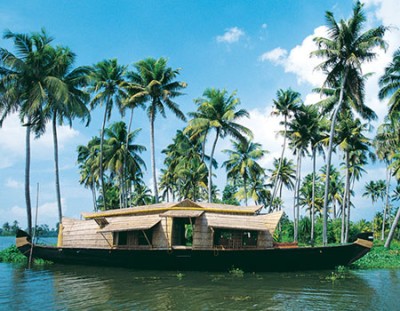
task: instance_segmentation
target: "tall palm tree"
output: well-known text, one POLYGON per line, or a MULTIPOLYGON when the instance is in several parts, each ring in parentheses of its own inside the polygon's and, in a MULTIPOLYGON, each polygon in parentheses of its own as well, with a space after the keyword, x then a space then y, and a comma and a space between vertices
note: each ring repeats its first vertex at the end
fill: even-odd
POLYGON ((124 101, 127 97, 127 93, 126 89, 128 85, 125 79, 126 66, 119 65, 116 59, 111 59, 109 60, 104 60, 94 65, 91 77, 92 78, 90 91, 95 94, 90 103, 91 108, 93 109, 98 106, 105 106, 103 120, 100 135, 100 148, 99 159, 100 163, 99 170, 103 201, 103 205, 104 209, 107 209, 106 200, 106 186, 104 180, 103 154, 104 140, 104 130, 106 125, 106 121, 110 119, 113 106, 116 105, 119 109, 120 113, 123 114, 124 104, 123 106, 124 101))
POLYGON ((346 244, 347 240, 346 232, 348 232, 347 224, 349 224, 351 202, 350 201, 352 171, 351 170, 351 155, 356 153, 358 158, 361 158, 359 153, 370 154, 370 158, 374 158, 374 154, 370 150, 371 143, 369 138, 368 138, 362 133, 369 130, 368 124, 362 124, 360 119, 354 117, 349 111, 343 113, 340 122, 338 122, 336 130, 337 135, 336 139, 340 149, 343 151, 344 155, 346 176, 345 179, 345 189, 342 206, 342 223, 341 242, 346 244))
POLYGON ((297 155, 296 178, 294 193, 294 202, 293 206, 294 218, 294 240, 298 241, 298 223, 300 218, 299 211, 299 198, 301 175, 301 161, 305 154, 308 154, 308 150, 316 124, 314 116, 315 110, 314 106, 301 105, 295 114, 293 120, 288 125, 288 129, 286 133, 290 141, 289 145, 293 150, 295 155, 297 155))
POLYGON ((261 149, 261 144, 252 142, 253 141, 247 139, 243 141, 231 141, 233 146, 233 150, 227 149, 222 151, 227 154, 230 158, 221 165, 225 166, 227 171, 228 177, 234 179, 239 176, 243 182, 244 193, 245 201, 245 205, 248 206, 248 195, 247 197, 248 190, 247 188, 249 179, 253 176, 259 176, 264 174, 264 170, 257 161, 261 159, 268 151, 261 149))
POLYGON ((53 94, 59 101, 63 98, 65 94, 62 90, 63 86, 61 82, 58 78, 53 76, 54 61, 51 52, 52 48, 50 45, 53 39, 47 35, 44 29, 38 33, 34 32, 29 34, 14 33, 8 30, 4 34, 3 38, 12 40, 16 54, 0 47, 0 87, 3 91, 0 107, 0 126, 6 117, 11 113, 18 112, 20 117, 21 122, 26 128, 25 196, 27 215, 27 220, 28 230, 31 234, 32 228, 31 202, 30 195, 30 139, 32 131, 38 137, 45 131, 45 119, 43 111, 43 106, 48 100, 49 93, 53 94))
POLYGON ((250 130, 237 122, 240 118, 249 116, 248 112, 244 109, 236 110, 241 101, 236 96, 235 91, 229 96, 227 91, 212 88, 208 88, 203 92, 203 97, 195 100, 195 102, 198 106, 197 112, 188 114, 193 118, 189 122, 184 132, 198 133, 200 131, 206 131, 208 134, 213 128, 215 131, 215 138, 213 142, 211 151, 208 178, 208 201, 212 203, 212 169, 215 149, 219 138, 222 139, 228 135, 243 142, 246 135, 251 137, 252 134, 250 130))
POLYGON ((61 224, 62 219, 61 192, 60 187, 58 151, 57 124, 62 126, 66 121, 71 127, 73 118, 80 118, 82 121, 87 120, 86 126, 90 120, 90 113, 86 105, 89 100, 89 94, 81 89, 87 85, 90 72, 90 67, 80 67, 73 69, 73 65, 75 61, 75 54, 71 52, 68 48, 62 47, 58 47, 55 49, 50 50, 54 61, 54 66, 52 75, 60 81, 60 88, 57 89, 57 93, 63 92, 64 94, 60 101, 60 95, 50 93, 48 100, 44 109, 48 118, 51 119, 53 136, 55 169, 55 182, 59 221, 61 224))
POLYGON ((126 172, 135 175, 142 172, 142 168, 146 168, 145 163, 139 154, 146 150, 145 146, 134 144, 132 144, 140 131, 140 128, 132 132, 128 133, 124 122, 120 121, 121 122, 115 122, 105 129, 105 135, 106 139, 104 149, 104 165, 111 173, 116 175, 117 183, 121 189, 120 198, 120 208, 124 207, 125 198, 127 195, 125 192, 126 187, 122 185, 128 181, 130 176, 125 176, 126 172), (126 141, 128 141, 128 150, 126 150, 126 141))
POLYGON ((387 97, 390 97, 388 102, 389 108, 389 116, 390 116, 397 112, 400 112, 400 47, 394 53, 392 62, 386 67, 384 75, 380 78, 379 83, 380 89, 379 94, 379 98, 382 100, 387 97))
POLYGON ((337 116, 343 102, 344 94, 345 90, 349 90, 357 100, 357 103, 362 103, 362 98, 358 95, 364 92, 364 80, 362 76, 362 70, 361 66, 364 62, 373 60, 377 55, 372 49, 376 47, 385 48, 385 42, 383 38, 386 28, 381 26, 362 32, 366 19, 365 15, 362 9, 363 6, 358 0, 353 7, 353 16, 347 20, 336 21, 332 12, 326 12, 326 19, 328 27, 328 37, 317 37, 313 40, 318 44, 318 49, 310 54, 324 58, 324 61, 316 67, 326 73, 326 78, 323 86, 335 86, 340 83, 340 92, 338 101, 332 115, 331 120, 330 138, 326 161, 327 173, 324 198, 323 237, 323 244, 327 245, 327 209, 329 189, 330 169, 334 132, 337 116))
POLYGON ((186 120, 184 113, 180 110, 178 104, 173 101, 173 99, 184 94, 180 91, 188 85, 184 82, 180 82, 175 80, 181 69, 173 69, 167 66, 167 60, 161 57, 160 59, 147 58, 138 62, 134 65, 136 72, 131 72, 128 76, 131 82, 130 89, 133 90, 133 94, 129 99, 130 101, 149 102, 146 110, 150 123, 150 134, 151 160, 153 183, 153 187, 155 202, 159 202, 158 193, 155 156, 155 149, 154 126, 156 117, 159 112, 165 119, 166 115, 165 110, 167 108, 173 112, 175 116, 184 121, 186 120))
MULTIPOLYGON (((290 89, 284 90, 281 89, 277 91, 277 100, 273 99, 274 106, 273 115, 283 116, 284 118, 283 123, 284 127, 283 136, 284 139, 282 147, 282 151, 278 167, 278 172, 276 176, 279 176, 279 171, 281 168, 286 146, 286 142, 287 136, 286 134, 288 122, 297 111, 302 101, 300 93, 296 92, 289 88, 290 89)), ((278 186, 277 179, 273 181, 274 186, 271 198, 271 204, 276 196, 278 190, 278 186)))

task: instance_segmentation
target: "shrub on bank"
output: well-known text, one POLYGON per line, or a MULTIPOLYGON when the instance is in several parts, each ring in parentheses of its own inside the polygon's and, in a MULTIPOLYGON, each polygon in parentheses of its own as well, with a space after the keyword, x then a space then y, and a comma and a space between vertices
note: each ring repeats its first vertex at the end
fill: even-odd
POLYGON ((389 250, 385 248, 383 242, 379 241, 375 241, 373 247, 370 252, 359 260, 352 264, 352 267, 358 269, 366 269, 389 268, 400 268, 400 241, 393 241, 389 250))

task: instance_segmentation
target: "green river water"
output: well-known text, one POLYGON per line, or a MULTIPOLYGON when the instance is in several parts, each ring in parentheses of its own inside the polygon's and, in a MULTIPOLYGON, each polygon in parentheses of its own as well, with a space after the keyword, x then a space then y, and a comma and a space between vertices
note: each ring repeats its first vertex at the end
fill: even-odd
MULTIPOLYGON (((236 275, 225 272, 218 273, 166 271, 143 271, 114 268, 56 265, 50 265, 40 268, 27 269, 23 266, 4 263, 0 263, 0 310, 361 310, 400 310, 400 270, 359 270, 346 272, 344 279, 330 280, 331 271, 284 273, 268 273, 236 275)), ((0 248, 7 247, 12 239, 0 238, 0 248)))

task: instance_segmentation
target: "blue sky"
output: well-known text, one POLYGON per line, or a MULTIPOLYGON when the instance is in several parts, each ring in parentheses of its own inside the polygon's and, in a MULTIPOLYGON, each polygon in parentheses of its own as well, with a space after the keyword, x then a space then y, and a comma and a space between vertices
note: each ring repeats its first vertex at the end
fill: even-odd
MULTIPOLYGON (((182 68, 179 79, 188 83, 186 94, 177 100, 182 110, 186 113, 195 109, 193 102, 208 87, 225 88, 230 92, 236 90, 244 108, 250 112, 251 118, 242 122, 252 129, 255 135, 255 140, 271 153, 263 161, 263 167, 270 168, 273 157, 278 157, 282 139, 275 136, 279 128, 279 119, 270 116, 272 101, 278 89, 291 87, 301 93, 306 103, 315 103, 318 99, 317 95, 311 93, 312 88, 320 86, 324 76, 312 70, 320 60, 308 58, 310 51, 315 49, 312 40, 313 35, 324 35, 325 10, 332 11, 337 19, 350 17, 353 1, 310 1, 290 0, 240 1, 72 1, 8 1, 0 0, 0 31, 8 29, 14 32, 26 32, 37 31, 44 27, 55 39, 54 43, 69 46, 77 55, 77 65, 91 65, 104 59, 115 58, 122 64, 129 65, 146 57, 167 57, 172 68, 182 68)), ((11 116, 0 130, 0 224, 16 219, 24 226, 26 222, 23 185, 24 171, 24 129, 20 126, 16 116, 11 116)), ((59 127, 62 198, 64 214, 69 217, 79 217, 81 211, 88 211, 92 208, 90 191, 78 185, 79 176, 76 161, 76 146, 87 142, 93 135, 98 135, 101 124, 102 109, 93 110, 91 125, 86 128, 76 121, 71 129, 67 127, 59 127)), ((382 120, 386 112, 386 104, 377 100, 377 80, 395 49, 400 46, 399 21, 396 12, 400 12, 400 3, 396 0, 367 0, 365 9, 370 27, 380 24, 394 26, 386 36, 389 46, 386 53, 380 52, 377 60, 365 66, 365 72, 376 72, 367 85, 367 104, 375 110, 382 120)), ((57 219, 54 186, 53 150, 50 126, 47 133, 41 138, 33 142, 32 159, 32 201, 36 203, 36 183, 40 183, 39 209, 38 222, 54 226, 57 219)), ((384 178, 384 168, 380 165, 368 166, 368 173, 356 187, 354 219, 366 218, 370 220, 379 207, 372 207, 370 201, 360 198, 365 182, 371 179, 384 178)), ((156 122, 157 168, 162 168, 162 158, 160 151, 169 144, 177 129, 181 129, 185 124, 167 113, 168 119, 157 118, 156 122)), ((135 112, 134 127, 143 129, 137 142, 149 147, 148 121, 142 111, 135 112)), ((287 210, 290 216, 292 201, 287 193, 285 200, 287 210)), ((11 41, 0 39, 0 46, 12 49, 11 41)), ((219 150, 231 147, 228 139, 219 145, 219 150)), ((304 176, 310 168, 310 160, 304 160, 304 176)), ((220 164, 225 160, 224 155, 218 152, 217 159, 220 164)), ((122 119, 115 110, 111 122, 122 119)), ((225 184, 225 179, 221 177, 215 181, 221 187, 225 184)), ((149 163, 150 153, 143 153, 143 158, 149 163)), ((146 174, 146 180, 150 185, 150 174, 146 174)))

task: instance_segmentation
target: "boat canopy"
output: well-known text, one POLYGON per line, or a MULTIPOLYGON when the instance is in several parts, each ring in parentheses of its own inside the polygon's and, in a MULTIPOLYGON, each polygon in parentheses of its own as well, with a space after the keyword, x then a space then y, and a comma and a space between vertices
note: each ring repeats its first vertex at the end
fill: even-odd
POLYGON ((159 215, 162 217, 166 217, 185 218, 191 218, 200 217, 204 212, 205 211, 191 210, 170 210, 159 215))
POLYGON ((159 223, 162 219, 157 215, 147 215, 145 216, 134 216, 116 217, 112 219, 109 219, 110 223, 103 228, 97 231, 98 233, 113 232, 131 231, 136 230, 145 230, 150 229, 159 223))
POLYGON ((226 229, 233 229, 255 231, 268 231, 272 234, 278 224, 283 212, 276 212, 270 214, 254 216, 243 216, 239 217, 232 215, 224 215, 206 214, 207 223, 209 227, 213 228, 226 229))

